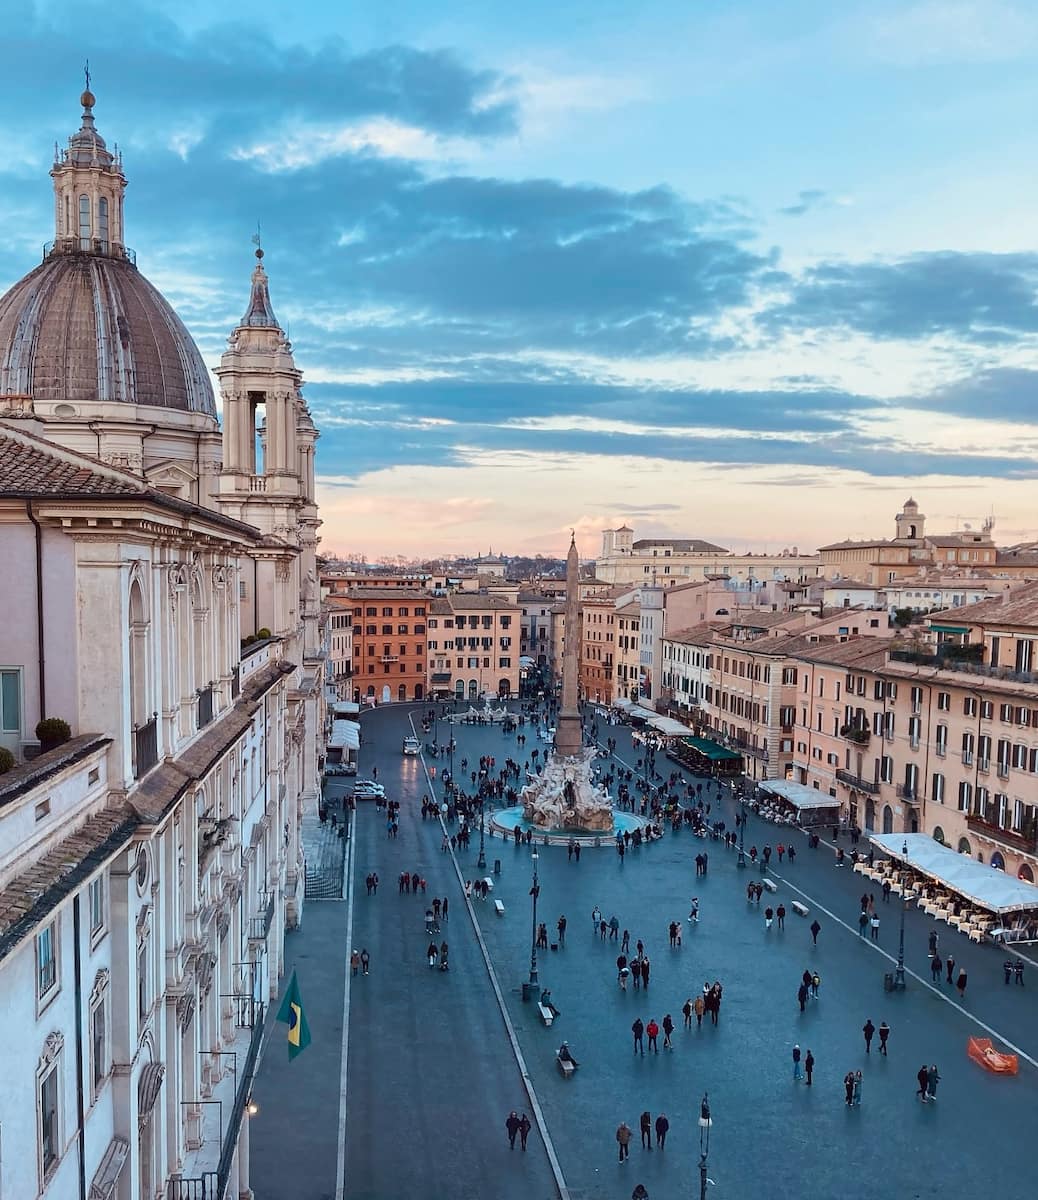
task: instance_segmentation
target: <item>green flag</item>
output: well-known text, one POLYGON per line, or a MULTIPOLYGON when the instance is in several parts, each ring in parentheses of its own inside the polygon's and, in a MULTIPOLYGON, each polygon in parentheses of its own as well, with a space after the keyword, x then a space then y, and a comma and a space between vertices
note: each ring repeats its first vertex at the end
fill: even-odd
POLYGON ((310 1032, 303 1009, 301 997, 295 971, 294 970, 276 1019, 288 1025, 288 1032, 287 1036, 290 1062, 311 1043, 310 1032))

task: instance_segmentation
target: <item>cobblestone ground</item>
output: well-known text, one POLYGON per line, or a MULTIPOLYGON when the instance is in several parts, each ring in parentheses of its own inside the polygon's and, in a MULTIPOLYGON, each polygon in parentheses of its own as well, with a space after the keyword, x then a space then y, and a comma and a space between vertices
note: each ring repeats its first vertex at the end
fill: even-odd
MULTIPOLYGON (((539 916, 553 932, 560 913, 568 918, 566 946, 540 955, 539 975, 563 1015, 548 1031, 519 991, 530 970, 531 851, 491 838, 485 849, 505 915, 476 902, 476 914, 573 1200, 627 1198, 638 1181, 658 1200, 698 1195, 699 1100, 708 1091, 714 1120, 709 1153, 710 1197, 918 1197, 985 1192, 1016 1198, 1028 1194, 1030 1135, 1038 1105, 1038 1068, 1023 1059, 1018 1078, 991 1077, 966 1058, 967 1037, 983 1033, 1038 1060, 1034 994, 1038 976, 1028 968, 1026 988, 1004 987, 998 950, 974 944, 914 908, 906 916, 907 992, 890 996, 882 984, 897 948, 898 904, 882 905, 879 944, 857 937, 858 898, 868 885, 859 874, 836 868, 831 848, 812 850, 798 833, 796 867, 775 867, 776 903, 802 899, 812 914, 766 931, 761 908, 748 904, 735 853, 684 832, 619 858, 612 849, 586 850, 579 863, 568 861, 565 848, 539 848, 539 916), (644 942, 652 963, 649 990, 620 992, 616 982, 616 945, 593 936, 590 915, 595 904, 644 942), (929 980, 926 937, 933 928, 970 975, 966 998, 929 980), (719 1026, 684 1031, 680 1011, 685 998, 716 978, 726 988, 719 1026), (678 1025, 673 1051, 633 1055, 630 1023, 668 1012, 678 1025), (671 1126, 664 1152, 639 1148, 636 1129, 641 1111, 666 1112, 671 1126), (889 1058, 865 1054, 861 1028, 867 1018, 892 1025, 889 1058), (917 1101, 915 1074, 923 1062, 938 1064, 942 1079, 935 1105, 917 1101), (792 1080, 791 1048, 796 1041, 818 1061, 812 1089, 792 1080), (801 1015, 795 993, 805 966, 821 974, 820 997, 801 1015), (565 1081, 554 1066, 554 1049, 566 1037, 581 1068, 565 1081), (614 1133, 621 1118, 636 1130, 629 1163, 618 1166, 614 1133), (846 1108, 842 1080, 848 1069, 863 1071, 862 1106, 846 1108), (667 924, 682 921, 683 946, 668 947, 667 924), (685 920, 691 894, 699 896, 701 921, 693 927, 685 920), (708 852, 708 876, 696 880, 693 859, 708 852), (815 949, 807 926, 816 915, 823 928, 815 949)), ((502 1121, 524 1096, 449 855, 441 855, 439 824, 417 817, 421 796, 431 788, 422 763, 398 753, 409 710, 395 707, 365 715, 361 773, 378 765, 380 781, 405 805, 400 840, 392 844, 368 807, 360 814, 354 935, 369 944, 380 971, 355 989, 351 1012, 346 1196, 550 1196, 553 1185, 537 1135, 525 1160, 509 1153, 502 1121), (395 876, 409 861, 452 898, 450 980, 433 979, 421 959, 420 899, 398 896, 395 876), (375 864, 384 882, 376 903, 364 896, 363 876, 375 864)), ((290 1134, 295 1090, 326 1154, 336 1123, 337 1052, 326 1049, 267 1076, 261 1111, 290 1134)), ((342 1007, 341 965, 332 928, 303 923, 309 966, 330 1015, 342 1007)), ((530 756, 533 731, 523 752, 497 728, 458 726, 456 758, 530 756)), ((252 1181, 259 1199, 328 1196, 283 1167, 290 1159, 284 1138, 265 1159, 274 1190, 252 1181)), ((751 817, 746 847, 791 836, 751 817)), ((618 755, 633 767, 637 758, 626 727, 601 728, 619 740, 618 755)), ((456 857, 463 879, 476 878, 477 839, 456 857)), ((734 812, 726 799, 720 811, 731 826, 734 812)))

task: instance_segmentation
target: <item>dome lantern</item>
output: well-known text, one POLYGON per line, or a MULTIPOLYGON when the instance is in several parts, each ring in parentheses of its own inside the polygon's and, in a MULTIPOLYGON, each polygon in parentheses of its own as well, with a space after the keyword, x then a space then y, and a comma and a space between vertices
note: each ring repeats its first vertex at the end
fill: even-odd
POLYGON ((55 204, 55 237, 48 254, 86 253, 119 258, 131 257, 125 246, 123 232, 123 200, 126 184, 120 156, 110 150, 96 128, 93 113, 96 98, 90 88, 87 70, 87 85, 80 98, 83 110, 79 129, 69 137, 67 148, 57 154, 50 174, 54 182, 55 204))

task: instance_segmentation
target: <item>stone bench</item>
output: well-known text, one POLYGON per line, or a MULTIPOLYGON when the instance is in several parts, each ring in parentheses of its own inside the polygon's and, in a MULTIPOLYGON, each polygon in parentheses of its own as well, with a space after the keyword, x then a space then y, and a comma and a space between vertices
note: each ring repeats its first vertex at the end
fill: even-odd
POLYGON ((763 886, 768 892, 773 893, 777 891, 777 885, 771 878, 764 876, 761 881, 763 886))
POLYGON ((574 1073, 575 1069, 574 1065, 572 1062, 556 1057, 556 1061, 560 1071, 564 1078, 569 1078, 574 1073))
POLYGON ((799 901, 791 901, 791 907, 798 916, 805 917, 809 914, 809 910, 806 905, 799 901))
POLYGON ((538 1003, 538 1009, 539 1015, 543 1023, 546 1027, 550 1027, 554 1019, 554 1015, 551 1009, 542 1004, 538 1003))
POLYGON ((504 915, 505 907, 502 901, 498 899, 494 901, 494 905, 496 913, 499 917, 504 915))

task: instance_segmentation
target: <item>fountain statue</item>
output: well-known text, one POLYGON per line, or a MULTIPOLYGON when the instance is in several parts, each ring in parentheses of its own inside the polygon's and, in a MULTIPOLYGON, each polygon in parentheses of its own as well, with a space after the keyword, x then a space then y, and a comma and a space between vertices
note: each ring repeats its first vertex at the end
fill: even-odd
POLYGON ((521 791, 524 818, 536 827, 548 830, 611 832, 614 826, 612 804, 606 788, 594 781, 591 770, 596 750, 583 747, 581 721, 577 700, 578 653, 581 642, 581 614, 579 596, 579 561, 574 538, 567 558, 565 636, 562 676, 562 703, 556 730, 554 754, 547 759, 541 773, 521 791))

